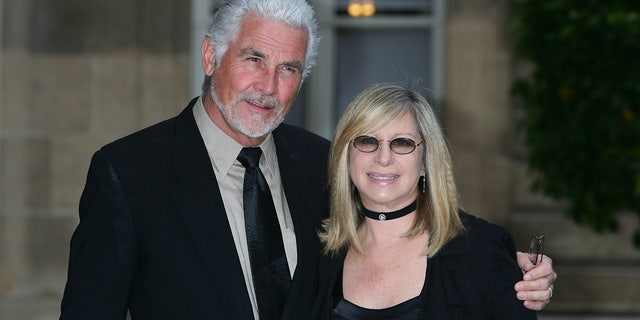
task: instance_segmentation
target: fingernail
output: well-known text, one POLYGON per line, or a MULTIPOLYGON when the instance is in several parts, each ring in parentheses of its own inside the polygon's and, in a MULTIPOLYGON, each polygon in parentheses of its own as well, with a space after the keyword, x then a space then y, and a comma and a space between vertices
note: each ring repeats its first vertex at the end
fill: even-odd
POLYGON ((531 275, 527 274, 526 273, 523 277, 523 279, 527 281, 531 280, 531 275))
POLYGON ((517 298, 520 300, 526 300, 526 294, 522 293, 523 292, 518 292, 517 294, 517 298))

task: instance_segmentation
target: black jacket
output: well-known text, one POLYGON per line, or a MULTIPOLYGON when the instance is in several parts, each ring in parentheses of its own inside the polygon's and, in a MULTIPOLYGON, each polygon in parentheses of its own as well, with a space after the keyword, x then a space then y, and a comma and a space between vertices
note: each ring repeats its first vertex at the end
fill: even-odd
MULTIPOLYGON (((466 229, 465 233, 451 240, 433 257, 427 260, 427 275, 424 286, 426 290, 422 302, 421 319, 536 319, 536 313, 525 308, 522 301, 517 300, 513 285, 522 278, 522 273, 516 262, 514 241, 509 233, 501 227, 461 212, 460 216, 466 229)), ((318 279, 317 284, 319 292, 307 319, 328 319, 337 301, 333 301, 335 286, 341 284, 340 276, 346 253, 346 249, 334 258, 324 256, 319 257, 318 279)), ((308 300, 300 304, 309 304, 308 300)))

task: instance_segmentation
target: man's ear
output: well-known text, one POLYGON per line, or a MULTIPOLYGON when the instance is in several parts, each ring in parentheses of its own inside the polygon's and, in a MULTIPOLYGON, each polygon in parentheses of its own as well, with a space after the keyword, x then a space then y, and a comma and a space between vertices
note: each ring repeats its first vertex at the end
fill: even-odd
POLYGON ((213 75, 215 68, 215 50, 213 47, 210 36, 206 36, 203 41, 201 46, 202 62, 202 67, 205 75, 209 76, 213 75))

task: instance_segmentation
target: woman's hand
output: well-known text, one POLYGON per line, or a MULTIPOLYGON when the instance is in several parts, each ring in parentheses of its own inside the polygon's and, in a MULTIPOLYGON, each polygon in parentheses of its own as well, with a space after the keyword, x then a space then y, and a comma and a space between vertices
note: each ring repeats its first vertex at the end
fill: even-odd
POLYGON ((545 255, 539 265, 535 266, 532 264, 527 253, 517 252, 517 261, 518 265, 523 272, 523 280, 516 283, 514 288, 518 299, 524 301, 524 306, 529 309, 534 310, 541 310, 549 303, 553 293, 553 284, 557 278, 557 275, 553 268, 551 259, 545 255))

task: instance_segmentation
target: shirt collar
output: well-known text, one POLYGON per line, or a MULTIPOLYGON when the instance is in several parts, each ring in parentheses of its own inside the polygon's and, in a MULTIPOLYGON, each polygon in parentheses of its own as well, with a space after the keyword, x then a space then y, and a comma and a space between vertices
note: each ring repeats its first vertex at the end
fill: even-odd
MULTIPOLYGON (((201 97, 194 106, 193 112, 198 127, 202 136, 210 158, 215 171, 223 176, 228 174, 235 162, 237 157, 243 146, 224 133, 209 117, 204 108, 201 97), (218 150, 225 150, 225 152, 215 152, 218 150)), ((277 156, 274 139, 270 132, 265 140, 259 146, 265 156, 261 158, 260 163, 263 170, 263 174, 273 176, 272 168, 277 168, 277 156)))

